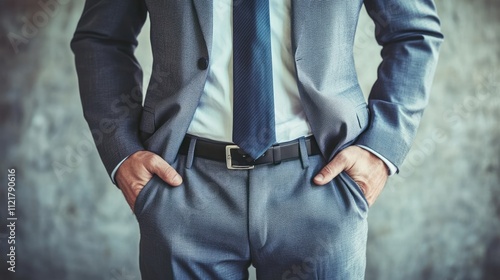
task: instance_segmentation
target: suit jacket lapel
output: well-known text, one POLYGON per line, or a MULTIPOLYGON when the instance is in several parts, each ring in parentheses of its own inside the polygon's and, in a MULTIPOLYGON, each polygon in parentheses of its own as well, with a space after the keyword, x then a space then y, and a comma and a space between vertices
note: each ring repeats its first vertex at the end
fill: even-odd
POLYGON ((207 45, 208 52, 210 53, 212 45, 213 23, 213 0, 193 0, 194 5, 197 13, 198 19, 199 24, 203 34, 203 36, 207 45))

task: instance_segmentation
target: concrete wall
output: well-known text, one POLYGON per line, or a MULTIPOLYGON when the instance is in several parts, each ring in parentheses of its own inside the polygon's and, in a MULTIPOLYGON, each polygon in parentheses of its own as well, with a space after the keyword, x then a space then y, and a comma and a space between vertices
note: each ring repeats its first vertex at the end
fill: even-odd
MULTIPOLYGON (((5 0, 0 3, 0 156, 0 279, 113 279, 128 280, 139 279, 137 262, 138 230, 136 222, 120 193, 110 182, 98 157, 82 117, 72 56, 68 45, 83 6, 83 1, 59 0, 5 0), (16 274, 7 272, 7 168, 16 168, 16 274), (47 8, 41 3, 57 3, 47 8)), ((367 279, 500 279, 500 127, 499 63, 500 55, 500 0, 437 0, 446 41, 443 47, 432 96, 413 149, 399 175, 391 178, 383 194, 370 211, 367 279)), ((367 93, 375 78, 379 49, 373 42, 373 24, 364 16, 360 23, 355 51, 362 86, 367 93)), ((138 52, 146 73, 150 73, 151 60, 145 31, 138 52)))

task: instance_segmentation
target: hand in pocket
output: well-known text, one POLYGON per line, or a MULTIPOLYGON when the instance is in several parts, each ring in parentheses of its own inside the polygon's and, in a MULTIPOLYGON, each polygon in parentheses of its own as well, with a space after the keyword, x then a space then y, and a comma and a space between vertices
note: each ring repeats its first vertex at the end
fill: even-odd
POLYGON ((134 207, 136 199, 139 193, 155 174, 168 184, 175 187, 182 184, 182 179, 175 169, 168 164, 163 158, 149 151, 138 151, 127 158, 118 169, 115 177, 117 185, 121 190, 131 210, 134 211, 134 207))

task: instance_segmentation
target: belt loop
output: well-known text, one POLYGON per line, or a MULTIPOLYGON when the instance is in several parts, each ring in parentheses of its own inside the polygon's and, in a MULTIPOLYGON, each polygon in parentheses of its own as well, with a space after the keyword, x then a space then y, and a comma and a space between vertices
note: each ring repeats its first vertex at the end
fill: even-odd
POLYGON ((297 140, 299 140, 299 144, 300 156, 302 164, 303 169, 305 169, 309 167, 309 160, 307 148, 306 144, 305 139, 306 138, 302 137, 297 140))
POLYGON ((191 137, 189 145, 188 152, 186 158, 186 169, 190 169, 192 166, 194 159, 194 153, 196 145, 197 138, 193 137, 191 137))
POLYGON ((273 158, 273 162, 275 165, 280 164, 282 160, 281 157, 281 149, 279 145, 279 144, 276 145, 272 147, 273 158))

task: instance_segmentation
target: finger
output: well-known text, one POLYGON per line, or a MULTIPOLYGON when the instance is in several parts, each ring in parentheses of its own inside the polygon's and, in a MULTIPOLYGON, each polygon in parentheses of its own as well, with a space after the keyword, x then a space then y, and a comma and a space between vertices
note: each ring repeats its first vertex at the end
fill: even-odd
MULTIPOLYGON (((130 188, 125 188, 121 189, 127 203, 132 211, 133 212, 134 210, 134 206, 136 198, 138 194, 138 192, 136 189, 130 188)), ((140 192, 140 189, 139 190, 140 192)))
POLYGON ((178 186, 182 184, 182 179, 175 169, 159 156, 154 155, 146 166, 146 167, 150 172, 155 174, 159 176, 163 180, 167 183, 172 186, 178 186))
POLYGON ((345 153, 341 152, 335 156, 314 178, 314 182, 319 185, 324 185, 331 181, 334 178, 341 172, 346 169, 347 163, 347 159, 344 154, 345 153))
POLYGON ((144 186, 143 184, 137 184, 136 186, 132 187, 131 192, 132 197, 135 199, 139 194, 142 190, 144 186))

